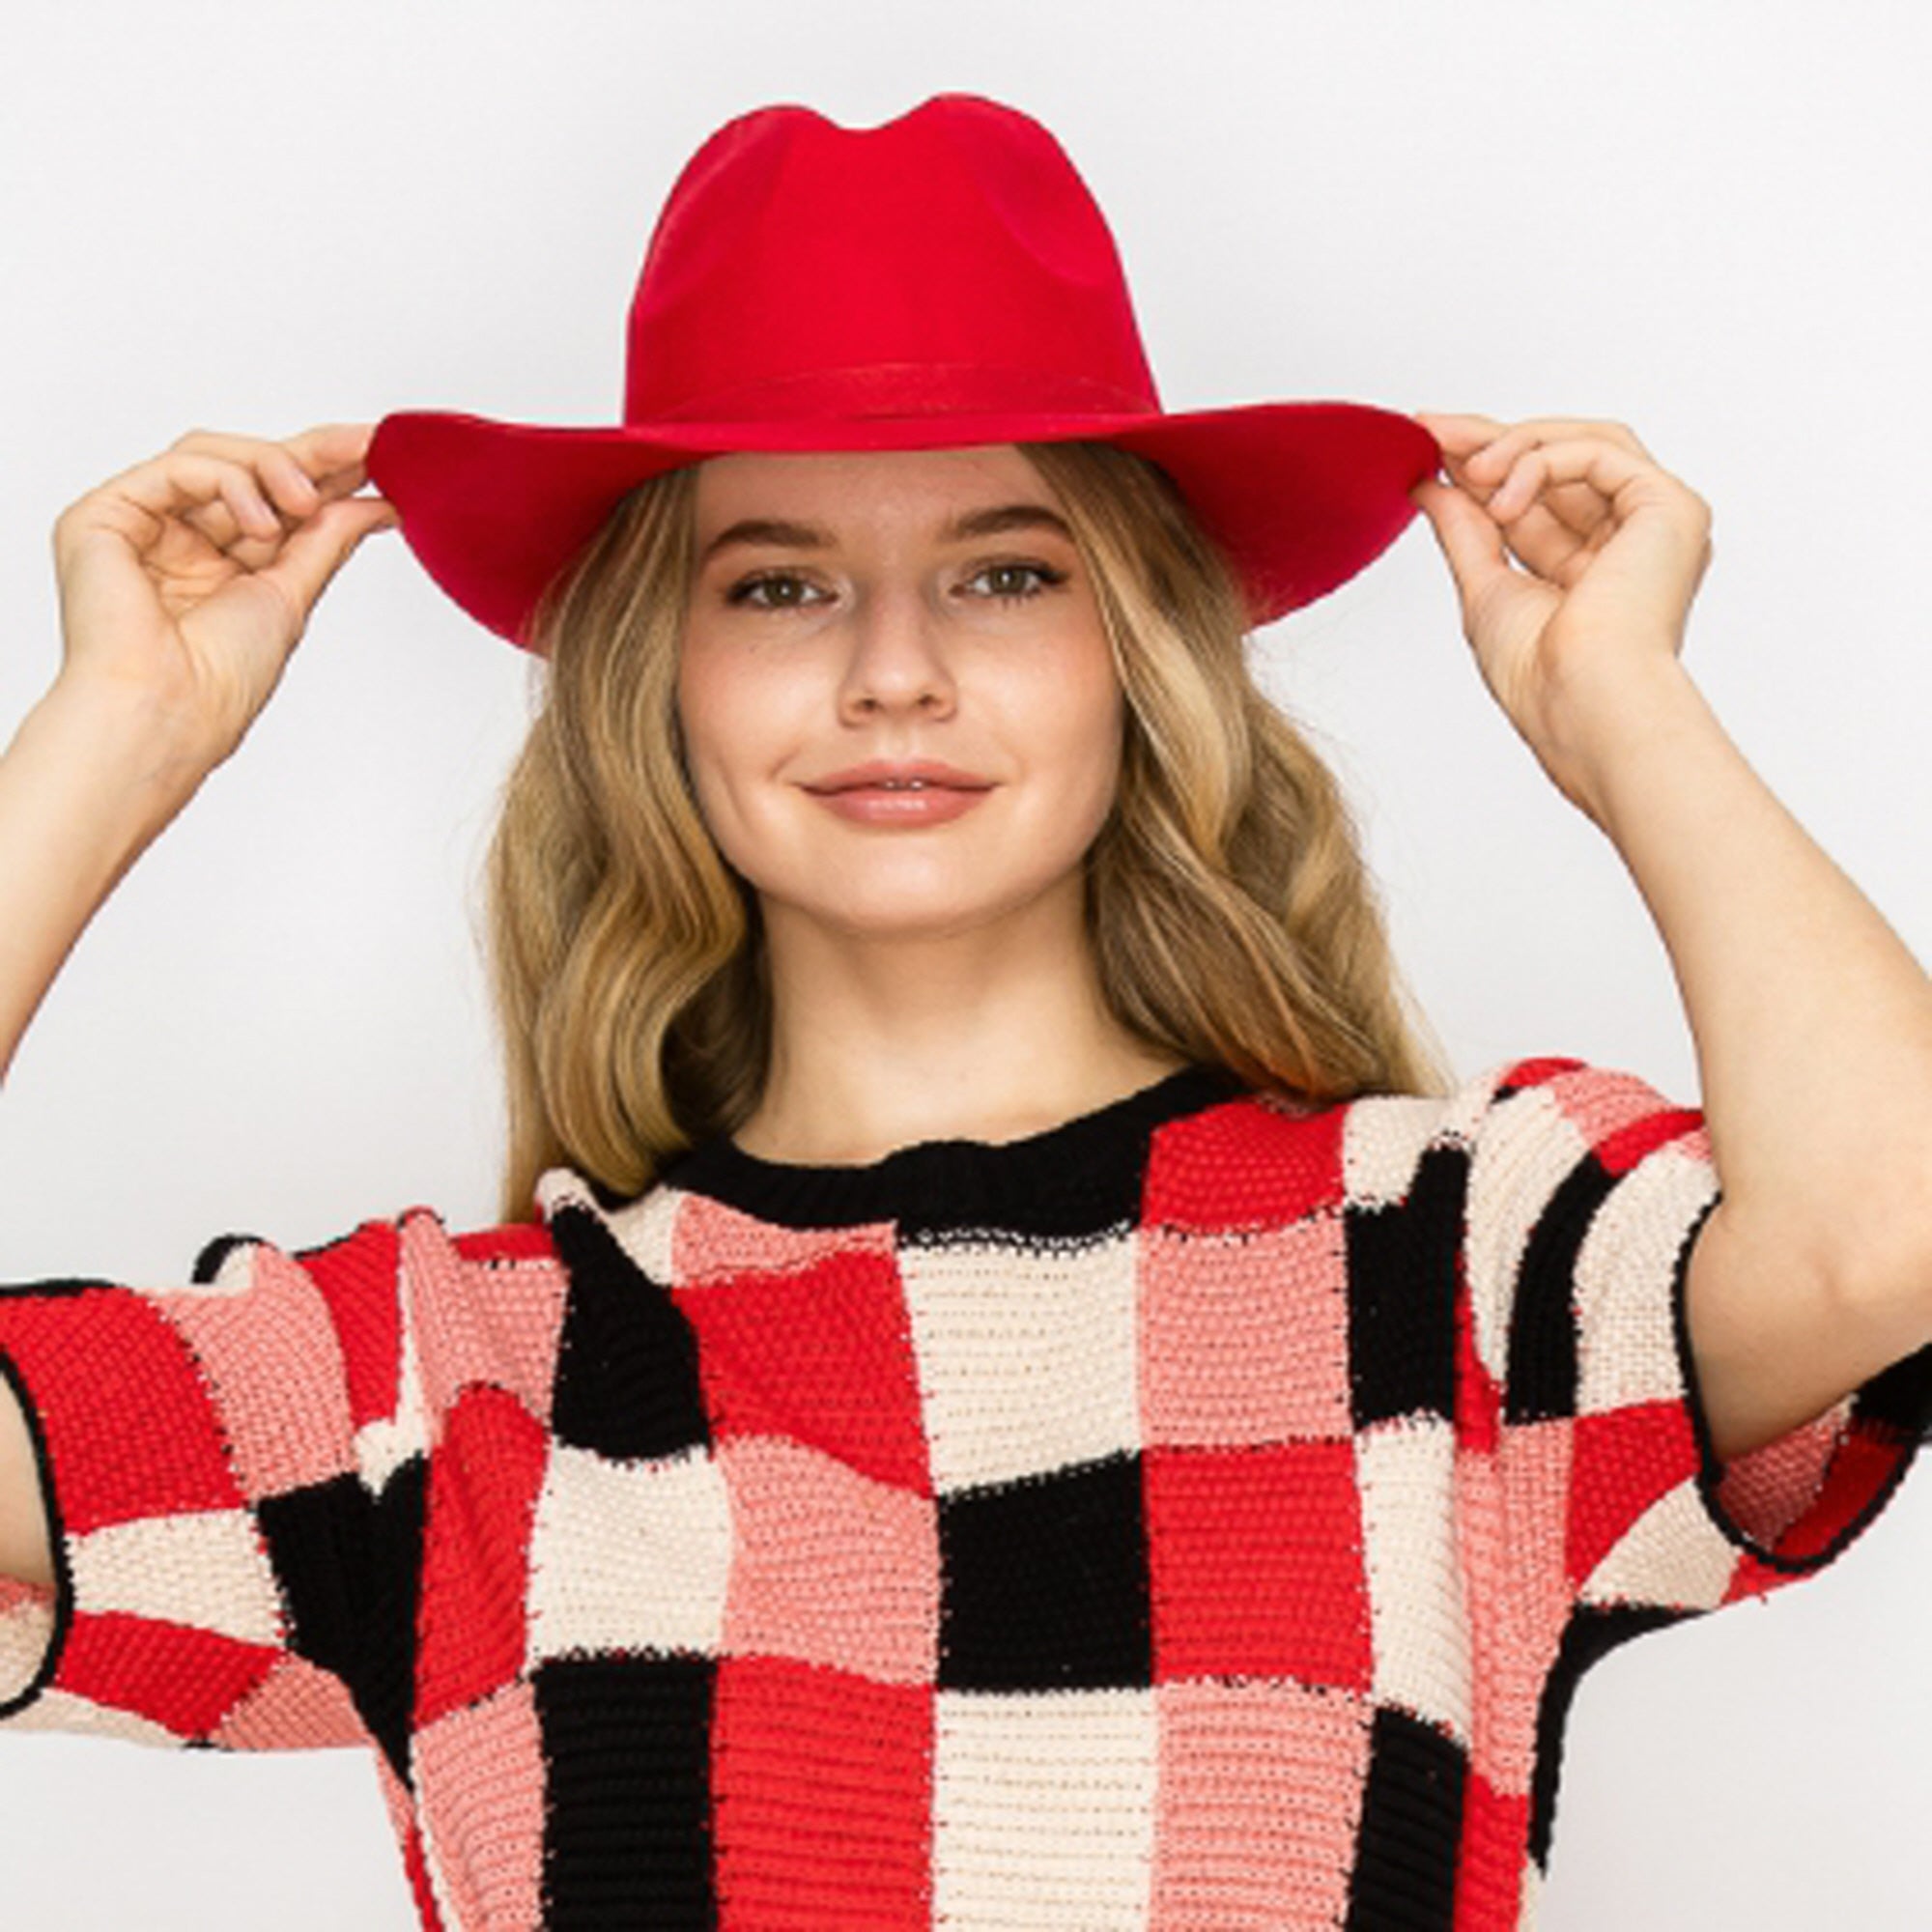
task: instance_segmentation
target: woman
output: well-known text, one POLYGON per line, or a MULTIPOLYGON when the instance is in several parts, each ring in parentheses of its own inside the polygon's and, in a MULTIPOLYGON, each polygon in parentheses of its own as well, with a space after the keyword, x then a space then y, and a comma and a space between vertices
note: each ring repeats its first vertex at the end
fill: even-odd
POLYGON ((252 1236, 212 1242, 185 1287, 40 1283, 0 1299, 0 1719, 225 1747, 371 1746, 426 1925, 1521 1926, 1549 1855, 1564 1720, 1580 1672, 1622 1639, 1815 1573, 1883 1507, 1914 1456, 1932 1385, 1932 1241, 1919 1204, 1932 1115, 1932 992, 1915 960, 1747 770, 1677 664, 1686 613, 1709 554, 1707 508, 1621 425, 1391 413, 1340 403, 1162 414, 1099 213, 1044 129, 992 101, 951 95, 858 134, 797 108, 760 109, 714 134, 678 180, 639 281, 624 423, 582 432, 416 414, 268 440, 198 433, 81 497, 56 527, 67 661, 0 766, 7 1050, 99 899, 249 728, 324 585, 366 534, 394 523, 464 608, 547 661, 547 702, 511 781, 492 866, 494 956, 512 1086, 503 1222, 457 1236, 419 1208, 293 1255, 252 1236), (1617 843, 1669 946, 1699 1051, 1705 1109, 1677 1108, 1632 1075, 1546 1055, 1455 1081, 1414 1034, 1333 779, 1246 677, 1245 633, 1366 566, 1419 505, 1437 532, 1485 681, 1561 792, 1617 843))

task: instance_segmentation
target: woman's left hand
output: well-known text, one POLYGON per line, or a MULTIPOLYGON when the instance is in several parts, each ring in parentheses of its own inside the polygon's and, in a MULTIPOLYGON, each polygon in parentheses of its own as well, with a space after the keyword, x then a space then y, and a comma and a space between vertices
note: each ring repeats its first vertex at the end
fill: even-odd
POLYGON ((1451 482, 1428 479, 1410 493, 1432 525, 1456 581, 1465 631, 1488 687, 1559 788, 1586 812, 1581 767, 1590 716, 1679 656, 1689 608, 1712 556, 1710 504, 1658 463, 1623 423, 1538 417, 1511 425, 1482 415, 1416 412, 1414 418, 1437 438, 1451 482))

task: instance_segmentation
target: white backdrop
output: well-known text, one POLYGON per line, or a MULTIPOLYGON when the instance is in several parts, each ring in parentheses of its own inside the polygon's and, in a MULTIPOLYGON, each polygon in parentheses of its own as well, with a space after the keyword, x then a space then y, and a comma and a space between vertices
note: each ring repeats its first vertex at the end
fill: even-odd
MULTIPOLYGON (((75 0, 11 14, 1 85, 0 731, 12 731, 58 662, 48 527, 73 496, 197 425, 270 435, 414 406, 578 424, 617 417, 623 316, 650 223, 681 162, 723 119, 787 99, 870 125, 947 88, 994 94, 1051 126, 1109 213, 1167 407, 1334 395, 1410 409, 1620 417, 1715 506, 1716 557, 1691 618, 1685 661, 1751 762, 1916 951, 1932 959, 1931 626, 1923 587, 1931 156, 1921 96, 1932 29, 1909 1, 1312 4, 124 4, 75 0)), ((0 1281, 76 1273, 180 1280, 208 1236, 242 1229, 302 1246, 419 1201, 463 1226, 491 1218, 502 1122, 470 908, 496 790, 527 713, 525 662, 444 601, 393 533, 372 538, 325 597, 274 705, 93 924, 27 1038, 0 1106, 0 1281)), ((1924 1925, 1932 1667, 1923 1634, 1932 1565, 1932 1479, 1921 1474, 1831 1573, 1627 1646, 1589 1673, 1574 1706, 1545 1916, 1548 1932, 1924 1925)), ((1269 686, 1316 734, 1357 802, 1403 960, 1463 1074, 1518 1052, 1578 1053, 1696 1100, 1695 1060, 1665 952, 1613 847, 1550 787, 1480 684, 1435 540, 1420 518, 1372 571, 1264 635, 1269 686)), ((78 1739, 0 1737, 0 1918, 26 1928, 394 1928, 413 1923, 369 1763, 356 1753, 233 1758, 78 1739)))

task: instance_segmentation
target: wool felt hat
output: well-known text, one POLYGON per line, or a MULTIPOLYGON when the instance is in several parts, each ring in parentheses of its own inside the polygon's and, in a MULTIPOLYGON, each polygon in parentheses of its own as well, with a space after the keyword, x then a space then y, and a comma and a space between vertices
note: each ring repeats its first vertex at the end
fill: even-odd
POLYGON ((621 421, 591 426, 545 426, 425 409, 384 415, 366 451, 367 474, 396 508, 403 537, 433 580, 484 626, 526 649, 537 597, 582 552, 627 491, 658 472, 733 451, 891 450, 1092 439, 1136 453, 1162 468, 1234 566, 1257 626, 1321 597, 1376 560, 1418 511, 1407 492, 1440 463, 1437 440, 1406 413, 1353 400, 1289 400, 1166 413, 1156 391, 1114 239, 1093 195, 1051 131, 1017 108, 952 91, 871 128, 845 128, 808 106, 784 103, 745 112, 713 131, 680 171, 650 236, 629 312, 621 421))

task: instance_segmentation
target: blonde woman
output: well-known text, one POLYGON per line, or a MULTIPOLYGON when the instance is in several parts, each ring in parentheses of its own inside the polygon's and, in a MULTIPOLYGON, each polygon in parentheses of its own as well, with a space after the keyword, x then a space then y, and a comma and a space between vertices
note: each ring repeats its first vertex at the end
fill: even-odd
POLYGON ((864 131, 783 106, 727 123, 686 166, 653 236, 631 314, 624 421, 593 431, 418 412, 272 440, 197 431, 80 497, 56 526, 65 666, 0 763, 0 1048, 9 1054, 94 907, 250 728, 327 582, 364 538, 391 525, 464 609, 545 664, 546 702, 509 781, 489 880, 512 1127, 499 1225, 460 1232, 414 1208, 304 1251, 225 1236, 181 1284, 30 1283, 0 1302, 0 1721, 227 1748, 355 1745, 372 1750, 425 1926, 1525 1927, 1548 1863, 1565 1719, 1580 1673, 1619 1641, 1815 1574, 1884 1507, 1915 1455, 1932 1389, 1932 992, 1918 963, 1747 769, 1677 662, 1709 545, 1709 509, 1621 424, 1421 414, 1326 401, 1162 412, 1103 219, 1045 128, 992 100, 952 94, 864 131), (1634 1075, 1542 1052, 1456 1080, 1406 998, 1336 782, 1248 674, 1247 634, 1367 567, 1420 507, 1442 544, 1482 676, 1560 792, 1617 844, 1668 945, 1699 1052, 1703 1106, 1677 1106, 1634 1075))

